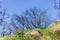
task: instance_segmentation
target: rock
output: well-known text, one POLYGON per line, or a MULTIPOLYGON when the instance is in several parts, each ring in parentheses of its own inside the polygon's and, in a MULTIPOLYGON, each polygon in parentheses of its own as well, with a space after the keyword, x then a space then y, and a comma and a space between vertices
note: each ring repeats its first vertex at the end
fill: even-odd
POLYGON ((27 32, 25 35, 25 36, 30 34, 31 36, 35 36, 39 37, 42 36, 42 33, 36 30, 32 30, 31 32, 27 32))

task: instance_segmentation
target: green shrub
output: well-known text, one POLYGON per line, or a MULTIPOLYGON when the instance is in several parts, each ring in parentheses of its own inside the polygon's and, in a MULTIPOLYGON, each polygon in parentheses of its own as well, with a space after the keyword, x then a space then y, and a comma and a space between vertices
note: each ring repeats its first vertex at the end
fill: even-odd
POLYGON ((24 31, 22 30, 17 30, 15 34, 15 35, 19 37, 23 37, 24 33, 24 31))
POLYGON ((54 33, 54 34, 55 37, 53 38, 57 38, 55 39, 60 40, 60 30, 56 30, 54 33))
POLYGON ((21 30, 17 30, 16 33, 8 37, 7 36, 7 40, 21 40, 19 39, 23 40, 24 38, 23 39, 24 33, 25 32, 21 30))
POLYGON ((60 30, 56 30, 54 33, 56 36, 60 36, 60 30))

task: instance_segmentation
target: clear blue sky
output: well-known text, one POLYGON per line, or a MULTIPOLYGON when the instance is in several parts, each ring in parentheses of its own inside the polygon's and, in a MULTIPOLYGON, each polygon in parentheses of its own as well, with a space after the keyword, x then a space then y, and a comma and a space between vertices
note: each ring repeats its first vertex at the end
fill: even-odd
POLYGON ((54 7, 54 0, 1 0, 2 2, 2 6, 3 8, 7 8, 7 12, 11 14, 18 13, 16 14, 20 14, 25 11, 25 8, 34 8, 35 7, 42 10, 46 10, 49 16, 53 19, 57 18, 56 17, 57 11, 54 7))

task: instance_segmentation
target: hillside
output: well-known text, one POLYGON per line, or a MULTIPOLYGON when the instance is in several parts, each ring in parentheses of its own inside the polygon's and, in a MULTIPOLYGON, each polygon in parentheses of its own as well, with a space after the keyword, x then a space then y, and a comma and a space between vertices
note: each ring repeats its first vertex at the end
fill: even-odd
POLYGON ((23 31, 18 30, 14 35, 4 36, 5 37, 0 37, 0 40, 60 40, 60 20, 56 20, 58 21, 54 21, 49 27, 45 28, 35 28, 37 29, 27 31, 26 33, 23 31))

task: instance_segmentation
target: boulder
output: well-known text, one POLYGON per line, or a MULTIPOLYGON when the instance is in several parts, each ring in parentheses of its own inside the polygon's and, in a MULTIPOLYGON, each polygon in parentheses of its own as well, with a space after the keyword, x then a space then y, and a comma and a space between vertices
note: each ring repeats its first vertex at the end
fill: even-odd
POLYGON ((27 35, 35 36, 39 37, 42 36, 42 33, 36 30, 33 30, 30 32, 25 33, 25 37, 27 35))

